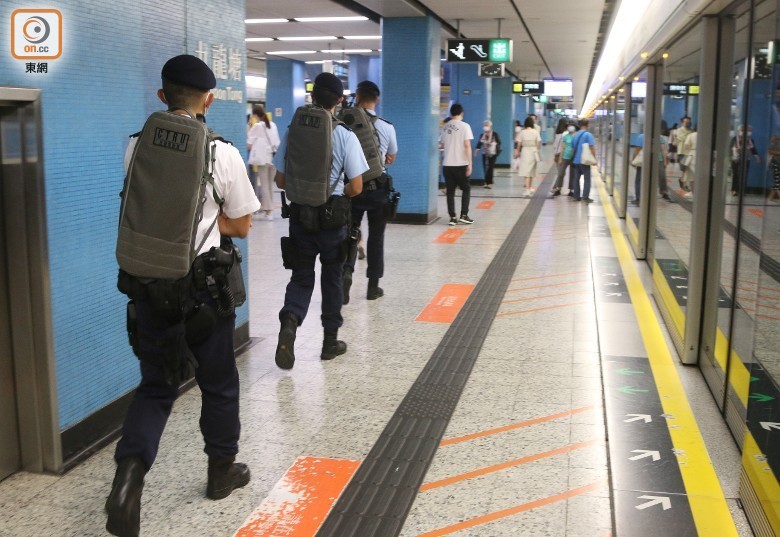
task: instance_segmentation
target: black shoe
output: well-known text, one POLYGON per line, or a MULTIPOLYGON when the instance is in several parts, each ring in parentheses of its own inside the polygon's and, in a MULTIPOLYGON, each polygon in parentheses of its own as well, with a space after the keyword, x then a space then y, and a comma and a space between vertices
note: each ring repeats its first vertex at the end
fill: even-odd
POLYGON ((353 273, 351 269, 345 268, 343 272, 342 280, 343 288, 343 304, 345 305, 349 303, 350 299, 350 291, 352 283, 352 277, 353 273))
POLYGON ((664 193, 663 195, 662 193, 662 198, 668 201, 672 201, 672 200, 668 193, 664 193))
POLYGON ((581 198, 579 197, 574 197, 573 196, 572 201, 577 202, 581 201, 581 198))
POLYGON ((552 191, 552 195, 553 197, 562 195, 561 194, 561 191, 558 189, 556 189, 552 191))
POLYGON ((337 339, 337 332, 325 332, 322 351, 321 354, 321 360, 331 360, 338 356, 345 354, 347 350, 347 344, 344 342, 337 339))
POLYGON ((206 494, 209 499, 216 500, 224 499, 231 494, 233 490, 246 486, 250 480, 250 472, 246 464, 240 463, 234 463, 235 457, 214 458, 210 457, 208 465, 208 481, 206 494))
POLYGON ((362 246, 358 246, 358 259, 362 259, 361 260, 366 258, 366 254, 364 249, 362 246))
POLYGON ((379 279, 370 278, 369 281, 367 293, 367 300, 375 300, 383 296, 383 289, 378 286, 379 279))
POLYGON ((293 313, 287 313, 282 316, 278 342, 275 358, 275 362, 279 368, 288 370, 293 368, 295 360, 294 349, 294 344, 296 337, 296 333, 298 325, 298 319, 293 313))
POLYGON ((588 198, 581 198, 581 202, 582 201, 586 203, 591 203, 595 200, 588 198))
POLYGON ((468 215, 461 215, 458 220, 459 223, 468 224, 473 224, 475 220, 471 219, 468 215))
POLYGON ((138 537, 140 530, 140 520, 141 498, 144 482, 144 477, 147 470, 142 460, 137 457, 129 457, 119 461, 110 493, 105 506, 108 517, 105 529, 111 534, 120 537, 138 537))
POLYGON ((454 217, 452 217, 449 222, 449 226, 454 226, 458 224, 458 219, 454 217))

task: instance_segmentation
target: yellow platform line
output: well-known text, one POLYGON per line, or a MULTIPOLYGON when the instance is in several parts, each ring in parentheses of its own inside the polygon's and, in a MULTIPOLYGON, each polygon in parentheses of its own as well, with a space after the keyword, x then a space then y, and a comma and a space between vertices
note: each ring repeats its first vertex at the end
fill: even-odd
POLYGON ((624 277, 636 314, 664 413, 674 417, 667 420, 672 443, 677 452, 678 463, 699 536, 737 537, 738 533, 685 392, 649 297, 642 283, 625 237, 621 231, 617 217, 601 180, 596 176, 595 180, 600 193, 604 210, 624 277))

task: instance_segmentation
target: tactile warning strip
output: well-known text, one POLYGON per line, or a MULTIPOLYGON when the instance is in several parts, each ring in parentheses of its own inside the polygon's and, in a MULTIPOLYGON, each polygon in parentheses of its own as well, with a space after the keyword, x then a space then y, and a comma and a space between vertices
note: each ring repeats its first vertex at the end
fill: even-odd
POLYGON ((409 512, 478 356, 540 213, 552 178, 549 173, 507 237, 428 362, 318 532, 316 537, 394 537, 398 535, 409 512))

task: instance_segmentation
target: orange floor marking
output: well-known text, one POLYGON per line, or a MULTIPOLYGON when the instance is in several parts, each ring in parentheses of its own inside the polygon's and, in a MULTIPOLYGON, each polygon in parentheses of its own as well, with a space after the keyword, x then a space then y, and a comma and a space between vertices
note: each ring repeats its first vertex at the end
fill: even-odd
POLYGON ((527 463, 562 454, 568 453, 575 450, 584 448, 598 443, 597 440, 583 442, 544 452, 520 458, 451 477, 437 481, 424 484, 420 489, 421 492, 456 483, 491 473, 518 466, 527 463))
POLYGON ((515 289, 511 289, 507 290, 507 293, 512 292, 516 292, 535 289, 551 287, 571 285, 579 283, 588 282, 592 280, 574 280, 576 281, 558 283, 554 284, 549 284, 538 286, 522 288, 515 289))
POLYGON ((299 457, 260 505, 249 517, 241 528, 235 533, 233 537, 311 537, 316 533, 327 515, 359 466, 361 461, 307 457, 299 457))
POLYGON ((495 204, 495 201, 483 201, 476 205, 476 209, 492 209, 495 204))
POLYGON ((764 214, 764 211, 760 209, 751 208, 746 210, 756 216, 761 217, 763 218, 764 214))
POLYGON ((594 404, 589 406, 583 407, 546 416, 516 423, 500 427, 482 431, 458 437, 447 439, 441 442, 440 446, 445 446, 459 443, 500 433, 534 425, 577 414, 587 412, 597 407, 594 404))
POLYGON ((572 303, 552 306, 542 307, 525 310, 515 311, 497 314, 496 317, 502 317, 521 314, 530 313, 547 310, 564 308, 565 307, 570 307, 584 304, 587 302, 575 302, 577 303, 572 303))
POLYGON ((452 244, 456 242, 467 230, 463 228, 452 228, 447 230, 437 237, 433 242, 435 243, 452 244))
POLYGON ((470 284, 445 284, 419 315, 415 321, 424 322, 450 323, 454 320, 473 290, 475 286, 470 284))
POLYGON ((580 291, 576 291, 564 293, 549 295, 540 296, 534 297, 530 297, 518 299, 505 300, 501 302, 502 304, 520 302, 525 301, 536 300, 555 297, 566 296, 574 294, 580 294, 592 292, 587 290, 582 290, 580 291))
POLYGON ((417 537, 438 537, 451 534, 466 529, 481 525, 514 515, 526 511, 541 507, 593 491, 606 486, 606 483, 595 483, 570 490, 566 492, 538 500, 471 519, 426 533, 420 535, 417 537))
POLYGON ((577 271, 579 272, 564 273, 545 275, 541 276, 521 278, 512 280, 512 282, 526 281, 530 280, 545 279, 553 277, 564 276, 584 274, 588 271, 577 271))

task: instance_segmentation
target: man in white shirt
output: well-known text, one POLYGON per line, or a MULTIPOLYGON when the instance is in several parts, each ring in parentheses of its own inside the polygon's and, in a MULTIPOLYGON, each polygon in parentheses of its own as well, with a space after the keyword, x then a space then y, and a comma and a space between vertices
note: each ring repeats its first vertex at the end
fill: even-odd
POLYGON ((450 115, 452 119, 443 126, 440 142, 444 152, 443 161, 443 174, 445 179, 448 210, 450 218, 449 225, 453 226, 459 223, 472 224, 473 220, 468 216, 470 197, 470 186, 469 177, 472 171, 472 160, 471 141, 474 137, 470 125, 462 121, 464 112, 462 105, 455 103, 450 107, 450 115), (454 196, 456 187, 460 188, 462 192, 460 217, 456 216, 454 196))

